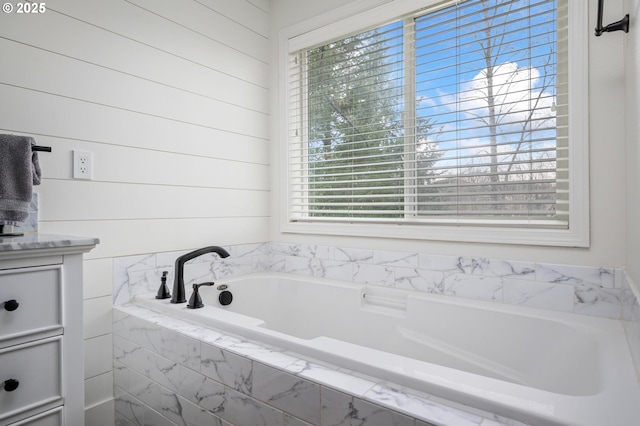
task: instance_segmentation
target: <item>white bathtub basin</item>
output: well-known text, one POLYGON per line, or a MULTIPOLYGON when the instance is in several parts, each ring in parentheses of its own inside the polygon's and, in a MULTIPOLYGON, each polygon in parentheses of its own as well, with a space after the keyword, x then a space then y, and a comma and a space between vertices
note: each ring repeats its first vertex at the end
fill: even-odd
POLYGON ((280 274, 264 274, 219 281, 233 294, 233 303, 224 307, 217 301, 220 291, 215 287, 200 287, 205 308, 194 310, 153 299, 153 295, 138 296, 135 301, 151 308, 253 339, 445 398, 536 425, 621 426, 640 424, 640 394, 622 325, 618 321, 379 287, 374 287, 280 274))

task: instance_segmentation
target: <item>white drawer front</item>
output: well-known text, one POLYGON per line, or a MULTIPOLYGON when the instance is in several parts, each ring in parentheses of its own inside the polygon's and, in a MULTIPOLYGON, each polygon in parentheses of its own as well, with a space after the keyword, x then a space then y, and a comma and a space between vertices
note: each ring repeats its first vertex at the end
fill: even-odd
MULTIPOLYGON (((3 349, 0 353, 0 420, 10 417, 14 417, 20 412, 33 409, 57 401, 61 401, 61 336, 3 349), (7 380, 17 381, 17 387, 13 390, 5 390, 7 380)), ((11 381, 15 388, 16 383, 11 381)))
POLYGON ((49 267, 21 269, 6 271, 0 271, 0 342, 13 337, 26 335, 32 332, 62 328, 61 290, 62 280, 60 266, 49 267), (11 301, 17 302, 17 308, 15 303, 11 301))
POLYGON ((63 426, 62 413, 62 407, 53 410, 34 416, 28 418, 13 424, 11 426, 63 426))

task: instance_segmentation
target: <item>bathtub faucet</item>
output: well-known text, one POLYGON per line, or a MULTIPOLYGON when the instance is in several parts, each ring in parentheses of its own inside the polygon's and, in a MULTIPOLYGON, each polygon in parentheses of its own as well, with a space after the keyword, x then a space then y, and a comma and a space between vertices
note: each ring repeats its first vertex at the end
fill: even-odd
POLYGON ((203 248, 188 253, 177 258, 175 264, 174 284, 171 303, 185 303, 186 301, 185 295, 184 274, 184 264, 188 261, 207 253, 217 253, 221 258, 225 258, 229 256, 229 254, 225 249, 218 246, 211 246, 203 248))

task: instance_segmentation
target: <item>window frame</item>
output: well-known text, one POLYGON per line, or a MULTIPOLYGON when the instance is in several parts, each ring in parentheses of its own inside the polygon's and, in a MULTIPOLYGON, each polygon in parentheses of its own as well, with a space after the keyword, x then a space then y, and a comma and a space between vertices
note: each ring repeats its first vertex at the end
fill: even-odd
POLYGON ((415 0, 358 0, 348 5, 282 30, 279 35, 279 73, 280 157, 283 167, 280 167, 280 230, 284 233, 295 233, 446 241, 581 247, 589 247, 588 110, 588 66, 587 33, 588 4, 568 0, 569 150, 569 225, 568 229, 531 227, 495 226, 482 226, 480 220, 475 221, 478 225, 459 226, 430 223, 419 224, 403 223, 378 223, 374 220, 361 222, 332 221, 328 218, 295 221, 290 217, 289 204, 288 134, 289 124, 289 111, 288 100, 292 93, 288 78, 288 63, 290 53, 320 45, 343 36, 365 31, 403 18, 408 14, 423 12, 434 7, 445 7, 455 2, 415 0))

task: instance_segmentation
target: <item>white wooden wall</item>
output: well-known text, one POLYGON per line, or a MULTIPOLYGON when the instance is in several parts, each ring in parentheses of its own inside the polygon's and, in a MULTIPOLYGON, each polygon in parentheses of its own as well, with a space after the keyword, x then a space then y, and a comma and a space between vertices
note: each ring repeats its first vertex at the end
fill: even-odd
POLYGON ((166 251, 185 250, 212 244, 225 245, 265 241, 269 239, 269 179, 268 0, 113 0, 105 1, 57 0, 46 3, 46 13, 35 15, 1 14, 0 19, 0 133, 31 134, 39 144, 53 147, 52 153, 40 153, 43 176, 42 186, 35 188, 40 196, 40 229, 43 233, 96 236, 102 243, 85 257, 85 324, 87 425, 113 424, 111 410, 111 264, 114 257, 166 251), (93 181, 72 180, 72 153, 74 149, 92 151, 95 160, 93 181))

